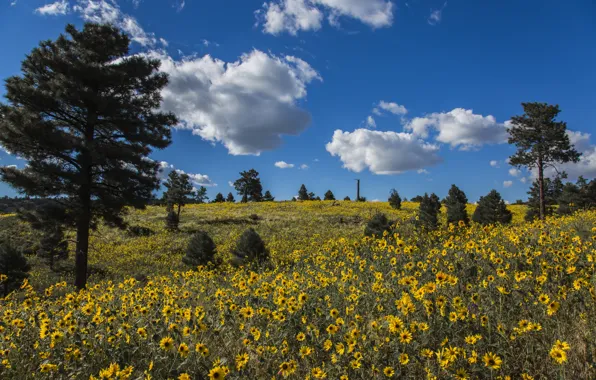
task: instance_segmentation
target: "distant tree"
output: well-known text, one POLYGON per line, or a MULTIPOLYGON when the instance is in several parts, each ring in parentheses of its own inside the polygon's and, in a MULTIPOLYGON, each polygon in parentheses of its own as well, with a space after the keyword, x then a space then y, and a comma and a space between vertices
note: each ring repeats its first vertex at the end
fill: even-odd
POLYGON ((296 197, 292 197, 291 200, 291 201, 295 202, 297 200, 296 197))
POLYGON ((298 199, 302 201, 305 201, 310 199, 309 194, 304 184, 302 184, 298 192, 298 199))
POLYGON ((559 106, 555 106, 544 103, 522 103, 524 115, 511 117, 511 128, 508 129, 509 135, 508 143, 516 145, 517 149, 516 153, 510 157, 510 164, 516 167, 524 166, 530 169, 538 168, 539 212, 540 219, 544 219, 547 214, 544 187, 544 168, 549 166, 556 170, 555 163, 579 162, 580 155, 571 144, 566 130, 567 126, 565 122, 555 120, 560 111, 559 106))
POLYGON ((235 202, 235 199, 232 193, 231 192, 227 195, 226 202, 233 203, 235 202))
POLYGON ((403 202, 408 202, 408 199, 404 197, 403 200, 403 202))
POLYGON ((438 225, 438 217, 437 200, 425 193, 421 201, 419 206, 418 219, 418 225, 423 227, 427 229, 435 229, 438 225))
POLYGON ((367 198, 362 196, 360 196, 360 198, 356 201, 362 202, 366 202, 367 198))
POLYGON ((351 201, 350 197, 348 196, 347 195, 344 199, 344 201, 351 201))
MULTIPOLYGON (((543 183, 544 213, 545 216, 553 215, 564 186, 559 175, 553 181, 549 178, 544 178, 543 183)), ((540 187, 538 179, 532 183, 527 195, 529 195, 525 217, 525 221, 531 221, 539 217, 540 213, 540 187)))
POLYGON ((401 209, 401 199, 398 193, 395 189, 392 189, 389 196, 388 201, 390 206, 395 209, 401 209))
POLYGON ((324 200, 335 200, 335 197, 331 190, 328 190, 324 195, 324 200))
POLYGON ((434 193, 433 192, 430 196, 430 199, 433 204, 438 212, 440 212, 442 205, 438 196, 434 193))
POLYGON ((213 202, 216 203, 222 203, 226 201, 222 193, 217 193, 215 198, 213 202))
POLYGON ((268 189, 265 193, 264 197, 263 197, 262 201, 269 202, 273 202, 275 198, 272 195, 268 189))
POLYGON ((517 200, 516 200, 514 204, 519 205, 524 205, 524 201, 520 199, 519 199, 517 200))
POLYGON ((320 196, 316 196, 314 200, 318 201, 322 201, 321 200, 320 196))
POLYGON ((423 200, 423 196, 418 195, 414 197, 409 201, 413 202, 417 202, 418 203, 422 201, 423 200))
POLYGON ((387 218, 385 214, 381 213, 376 213, 368 222, 365 228, 364 232, 365 236, 375 236, 378 238, 382 237, 385 231, 389 231, 391 228, 391 222, 387 218))
POLYGON ((192 202, 193 192, 193 187, 189 176, 184 173, 180 174, 174 170, 170 172, 164 185, 167 189, 163 194, 163 198, 167 205, 168 205, 172 208, 177 207, 177 216, 180 217, 181 208, 187 204, 192 202))
POLYGON ((66 197, 70 199, 69 206, 76 217, 75 286, 80 289, 86 286, 90 229, 100 218, 110 224, 125 227, 122 213, 127 206, 142 208, 148 203, 153 192, 159 188, 158 163, 148 158, 153 148, 165 148, 171 143, 170 126, 178 124, 174 114, 158 112, 161 102, 161 91, 168 83, 167 73, 159 72, 160 60, 137 54, 131 55, 129 49, 130 38, 115 26, 86 23, 81 32, 72 25, 66 25, 66 35, 60 35, 56 41, 44 41, 28 55, 22 63, 23 76, 10 77, 6 81, 6 97, 9 103, 0 105, 0 145, 28 162, 24 168, 4 167, 0 169, 1 178, 25 195, 44 197, 66 197))
POLYGON ((466 224, 470 223, 469 222, 469 218, 466 210, 466 206, 468 201, 466 196, 464 192, 455 185, 453 183, 445 199, 445 203, 447 210, 447 224, 452 223, 456 224, 462 221, 466 224))
POLYGON ((194 190, 194 196, 197 203, 201 204, 206 202, 209 198, 206 194, 207 194, 207 190, 206 187, 202 186, 198 187, 200 188, 194 190))
POLYGON ((512 219, 512 213, 508 210, 504 201, 496 190, 492 190, 485 196, 481 196, 476 209, 472 217, 473 221, 484 225, 489 224, 494 224, 498 223, 505 224, 510 223, 512 219))
POLYGON ((254 202, 260 202, 262 199, 262 188, 261 181, 259 177, 259 173, 253 169, 248 170, 240 173, 241 177, 234 182, 234 186, 238 194, 242 196, 242 203, 245 203, 249 201, 254 202))
POLYGON ((6 296, 12 291, 19 288, 25 278, 27 278, 30 267, 25 257, 19 249, 11 243, 5 241, 0 243, 0 275, 3 275, 7 277, 4 281, 0 282, 0 286, 2 286, 4 296, 6 296))
POLYGON ((314 192, 309 192, 308 196, 308 200, 316 200, 316 196, 314 192))

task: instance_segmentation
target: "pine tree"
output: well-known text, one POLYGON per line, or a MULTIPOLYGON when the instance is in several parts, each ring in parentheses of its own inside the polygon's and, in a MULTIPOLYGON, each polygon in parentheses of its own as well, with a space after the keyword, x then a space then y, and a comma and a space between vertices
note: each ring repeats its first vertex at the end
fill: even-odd
POLYGON ((309 192, 308 196, 308 200, 316 200, 317 197, 314 192, 309 192))
POLYGON ((384 232, 391 230, 391 222, 387 218, 385 214, 381 213, 376 213, 369 221, 366 226, 364 232, 365 236, 375 236, 378 238, 382 237, 384 232))
POLYGON ((335 197, 331 190, 328 190, 324 195, 324 200, 328 201, 329 200, 335 200, 335 197))
POLYGON ((12 76, 6 80, 6 97, 11 105, 0 104, 0 145, 29 162, 24 168, 4 167, 0 169, 1 178, 27 196, 54 197, 68 197, 76 220, 76 245, 75 284, 79 289, 86 287, 90 227, 99 219, 123 227, 122 212, 126 206, 141 208, 145 206, 159 186, 158 163, 147 158, 154 148, 165 148, 171 143, 170 126, 178 124, 174 114, 156 112, 161 102, 160 92, 168 82, 167 74, 158 72, 160 61, 140 55, 129 56, 129 37, 114 26, 87 23, 81 32, 72 25, 66 26, 66 34, 53 41, 44 41, 27 56, 22 64, 23 77, 12 76))
POLYGON ((430 198, 430 200, 435 207, 438 214, 440 212, 442 205, 438 196, 434 193, 432 193, 429 198, 430 198))
POLYGON ((184 264, 195 267, 202 265, 207 265, 212 262, 216 251, 216 245, 206 231, 199 231, 193 235, 193 236, 189 242, 186 254, 182 259, 184 264))
POLYGON ((190 178, 187 174, 174 171, 169 173, 168 178, 164 185, 167 189, 163 194, 163 198, 166 204, 173 208, 177 206, 177 216, 180 217, 181 208, 192 201, 193 191, 193 187, 190 178))
POLYGON ((217 193, 215 198, 213 202, 216 203, 222 203, 226 201, 222 193, 217 193))
POLYGON ((202 186, 198 187, 200 188, 194 190, 194 196, 197 203, 202 204, 206 202, 209 198, 206 194, 207 194, 207 190, 206 187, 202 186))
POLYGON ((347 201, 351 201, 351 200, 349 196, 347 196, 342 200, 347 201))
MULTIPOLYGON (((549 178, 544 178, 543 183, 544 213, 545 216, 553 215, 554 212, 559 199, 562 193, 564 185, 559 177, 556 177, 553 181, 549 178)), ((525 217, 525 221, 531 221, 539 217, 540 213, 540 188, 538 180, 535 180, 527 193, 529 195, 525 217)))
POLYGON ((390 195, 388 199, 388 202, 391 207, 395 209, 401 209, 401 199, 398 193, 395 189, 391 189, 390 195))
POLYGON ((241 177, 234 182, 234 186, 238 194, 242 196, 241 202, 245 203, 249 201, 254 202, 260 202, 262 199, 262 187, 258 172, 253 169, 248 170, 240 173, 241 177))
POLYGON ((272 195, 269 190, 267 190, 264 195, 262 201, 267 202, 273 202, 275 198, 272 195))
POLYGON ((511 118, 512 127, 508 129, 509 135, 508 143, 516 145, 517 149, 516 153, 510 157, 510 164, 516 167, 538 168, 539 218, 544 219, 547 213, 544 186, 544 167, 554 167, 555 163, 579 162, 580 155, 571 143, 566 132, 567 126, 565 122, 555 121, 560 111, 559 106, 555 106, 544 103, 522 103, 524 114, 520 116, 515 116, 511 118))
POLYGON ((2 242, 0 245, 0 274, 8 277, 0 283, 3 289, 4 296, 6 296, 12 291, 19 288, 24 279, 28 277, 28 271, 30 270, 30 266, 20 250, 9 242, 2 242))
POLYGON ((298 192, 298 199, 302 201, 305 201, 310 199, 309 196, 309 194, 304 184, 302 184, 298 192))
POLYGON ((447 209, 447 223, 457 224, 461 221, 467 225, 469 222, 469 218, 466 210, 466 206, 468 201, 466 196, 464 192, 455 185, 453 183, 445 200, 445 204, 447 209))
POLYGON ((420 202, 419 208, 418 219, 418 225, 423 227, 427 229, 435 229, 438 225, 438 214, 437 203, 435 199, 431 196, 425 193, 420 202))
POLYGON ((512 213, 508 210, 504 201, 496 190, 492 190, 485 196, 481 196, 476 209, 472 217, 473 221, 484 225, 489 224, 494 224, 498 223, 505 224, 510 223, 512 219, 512 213))
POLYGON ((232 193, 231 192, 227 195, 226 202, 233 203, 235 202, 235 199, 232 193))
POLYGON ((232 264, 236 266, 256 265, 259 266, 265 263, 269 260, 269 252, 259 234, 254 229, 250 228, 242 234, 238 240, 235 248, 232 252, 232 264))

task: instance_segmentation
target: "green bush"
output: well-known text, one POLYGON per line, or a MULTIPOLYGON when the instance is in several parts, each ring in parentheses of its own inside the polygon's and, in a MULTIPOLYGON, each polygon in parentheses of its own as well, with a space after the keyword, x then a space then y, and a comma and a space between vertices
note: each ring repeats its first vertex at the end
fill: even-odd
POLYGON ((485 196, 481 197, 472 218, 473 221, 484 225, 489 224, 494 224, 498 223, 505 224, 510 223, 512 219, 512 213, 507 209, 504 201, 496 190, 493 190, 485 196))
POLYGON ((216 245, 206 231, 198 231, 191 239, 188 244, 186 255, 182 259, 183 263, 190 266, 194 266, 207 265, 212 262, 216 251, 216 245))
POLYGON ((438 198, 434 193, 430 196, 425 193, 420 202, 419 209, 417 225, 424 228, 429 229, 435 229, 438 224, 438 214, 440 207, 440 202, 438 202, 438 198))
POLYGON ((401 199, 398 193, 395 189, 391 189, 390 195, 388 199, 389 205, 393 208, 398 210, 401 209, 401 199))
POLYGON ((259 235, 254 229, 250 228, 241 235, 236 244, 235 248, 232 252, 232 264, 236 266, 242 266, 255 265, 259 266, 269 261, 269 252, 266 247, 264 242, 259 235))
POLYGON ((0 283, 5 297, 7 295, 12 291, 19 288, 24 279, 28 277, 28 271, 30 270, 30 266, 21 251, 11 244, 5 242, 0 245, 0 274, 7 276, 7 279, 0 283))
POLYGON ((447 223, 458 224, 461 220, 467 225, 469 222, 469 218, 466 209, 466 205, 468 201, 465 193, 456 186, 452 185, 445 200, 445 204, 447 209, 447 223))
POLYGON ((384 232, 391 230, 391 224, 384 213, 377 213, 370 219, 365 228, 364 234, 367 236, 371 236, 382 237, 384 232))

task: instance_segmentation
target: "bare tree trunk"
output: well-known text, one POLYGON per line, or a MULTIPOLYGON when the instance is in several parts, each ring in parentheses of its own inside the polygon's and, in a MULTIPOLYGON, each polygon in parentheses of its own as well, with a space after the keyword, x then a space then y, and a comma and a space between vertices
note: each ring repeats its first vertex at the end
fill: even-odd
POLYGON ((539 157, 538 162, 538 169, 539 191, 539 216, 541 220, 545 220, 545 203, 544 190, 543 167, 543 162, 541 157, 539 157))
POLYGON ((76 275, 75 276, 75 286, 79 289, 84 289, 86 285, 87 277, 88 254, 89 238, 90 210, 82 212, 77 223, 77 238, 76 245, 75 268, 76 275))
POLYGON ((178 220, 179 220, 181 210, 181 206, 182 205, 178 204, 178 208, 177 212, 178 220))

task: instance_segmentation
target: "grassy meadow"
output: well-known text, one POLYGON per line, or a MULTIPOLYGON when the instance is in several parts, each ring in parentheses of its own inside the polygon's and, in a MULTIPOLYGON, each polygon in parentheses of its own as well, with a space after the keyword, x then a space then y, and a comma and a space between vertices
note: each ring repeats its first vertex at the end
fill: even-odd
MULTIPOLYGON (((182 210, 179 233, 165 230, 165 208, 155 207, 130 212, 126 219, 131 226, 142 227, 145 235, 101 226, 93 234, 89 256, 91 272, 88 289, 78 292, 72 287, 72 256, 52 271, 37 257, 28 257, 33 269, 21 290, 0 301, 0 378, 99 379, 348 379, 392 378, 421 379, 596 379, 596 212, 592 211, 530 223, 523 222, 524 206, 508 206, 514 216, 511 226, 445 226, 443 212, 441 229, 425 234, 410 225, 419 204, 405 202, 401 210, 392 210, 387 203, 333 202, 299 202, 189 205, 182 210), (271 253, 272 268, 256 272, 229 266, 229 257, 238 236, 252 226, 262 237, 271 253), (180 262, 193 232, 206 230, 217 244, 218 267, 193 269, 180 262), (363 237, 365 223, 377 212, 384 212, 396 225, 392 232, 376 238, 363 237)), ((36 240, 33 232, 9 214, 0 218, 1 233, 16 240, 36 240)))

